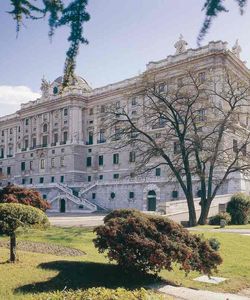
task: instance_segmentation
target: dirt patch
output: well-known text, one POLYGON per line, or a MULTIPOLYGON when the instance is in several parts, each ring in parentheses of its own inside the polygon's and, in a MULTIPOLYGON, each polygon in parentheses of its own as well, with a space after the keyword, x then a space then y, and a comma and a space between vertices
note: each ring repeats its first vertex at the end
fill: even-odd
MULTIPOLYGON (((59 256, 81 256, 87 254, 82 251, 77 249, 53 244, 39 242, 23 241, 18 241, 17 244, 17 250, 32 252, 41 253, 51 254, 59 256)), ((0 247, 9 248, 9 242, 7 241, 0 241, 0 247)))

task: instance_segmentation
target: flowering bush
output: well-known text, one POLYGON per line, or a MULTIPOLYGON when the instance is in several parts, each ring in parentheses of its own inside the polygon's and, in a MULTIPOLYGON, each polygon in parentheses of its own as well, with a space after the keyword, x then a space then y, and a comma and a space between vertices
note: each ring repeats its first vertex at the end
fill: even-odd
POLYGON ((1 190, 0 191, 0 203, 19 203, 32 206, 40 209, 43 211, 45 211, 50 208, 50 204, 45 200, 44 200, 39 192, 33 189, 30 189, 13 185, 8 185, 1 190))
POLYGON ((173 264, 178 263, 181 269, 187 273, 190 271, 197 271, 206 274, 211 274, 213 270, 216 270, 218 265, 222 263, 220 255, 210 246, 209 242, 205 240, 200 236, 192 234, 180 225, 166 218, 147 215, 136 210, 124 209, 126 210, 116 210, 107 215, 104 219, 104 225, 99 226, 94 230, 97 236, 94 240, 95 245, 101 253, 107 251, 107 255, 110 260, 115 260, 124 269, 137 271, 145 273, 150 271, 157 273, 163 269, 172 270, 173 264))
POLYGON ((69 300, 78 300, 82 299, 88 300, 86 299, 93 300, 150 300, 162 300, 166 298, 155 293, 142 289, 130 291, 122 288, 115 289, 99 288, 92 288, 87 290, 67 291, 59 291, 50 293, 46 293, 35 296, 31 299, 42 300, 49 300, 47 299, 56 300, 66 299, 69 300))

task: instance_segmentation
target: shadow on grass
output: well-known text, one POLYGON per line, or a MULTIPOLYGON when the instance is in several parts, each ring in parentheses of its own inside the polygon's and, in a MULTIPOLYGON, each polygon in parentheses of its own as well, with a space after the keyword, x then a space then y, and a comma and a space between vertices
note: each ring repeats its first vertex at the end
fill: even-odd
POLYGON ((15 292, 28 293, 33 293, 46 292, 65 289, 65 288, 74 290, 79 289, 84 289, 94 287, 104 287, 111 288, 124 287, 130 289, 137 288, 151 284, 161 282, 161 278, 151 275, 146 275, 126 273, 119 267, 116 265, 99 263, 89 262, 59 261, 52 262, 39 264, 39 268, 59 271, 58 275, 45 282, 41 282, 25 285, 16 289, 15 292))

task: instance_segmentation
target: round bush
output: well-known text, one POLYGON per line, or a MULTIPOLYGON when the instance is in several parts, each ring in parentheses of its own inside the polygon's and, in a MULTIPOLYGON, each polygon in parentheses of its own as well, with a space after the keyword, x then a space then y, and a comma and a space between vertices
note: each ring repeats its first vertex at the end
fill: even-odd
POLYGON ((11 203, 0 204, 0 233, 3 234, 9 235, 16 231, 17 228, 22 227, 38 227, 45 228, 49 226, 49 222, 47 217, 41 210, 34 207, 21 204, 11 203))
POLYGON ((107 215, 104 219, 104 225, 98 227, 94 230, 97 236, 94 242, 100 253, 107 251, 107 255, 110 260, 115 260, 123 269, 133 271, 146 273, 150 271, 157 273, 163 269, 172 270, 173 264, 178 263, 181 269, 187 273, 192 270, 207 274, 211 274, 212 270, 216 270, 217 266, 223 262, 220 256, 203 237, 191 233, 180 225, 166 218, 147 215, 136 210, 116 210, 107 215))
POLYGON ((225 225, 228 225, 231 221, 231 215, 229 213, 223 212, 225 213, 220 213, 214 216, 212 216, 209 220, 209 224, 212 225, 219 225, 221 224, 221 220, 224 220, 225 221, 225 225))
POLYGON ((231 216, 231 224, 238 225, 242 225, 247 224, 250 218, 250 201, 249 196, 243 193, 238 193, 234 195, 233 195, 227 206, 227 211, 231 216))

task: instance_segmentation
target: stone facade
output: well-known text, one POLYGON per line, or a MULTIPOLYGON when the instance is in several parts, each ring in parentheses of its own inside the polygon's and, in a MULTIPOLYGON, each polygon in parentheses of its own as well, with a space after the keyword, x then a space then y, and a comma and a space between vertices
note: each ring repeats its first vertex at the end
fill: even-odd
MULTIPOLYGON (((132 90, 146 73, 155 73, 161 82, 176 82, 183 74, 185 68, 193 65, 202 72, 219 72, 226 65, 249 79, 249 71, 239 57, 240 50, 237 43, 231 51, 227 49, 227 43, 221 41, 211 42, 206 46, 196 49, 186 49, 187 43, 181 38, 175 45, 176 53, 160 61, 148 63, 145 72, 138 76, 100 88, 92 89, 84 79, 77 76, 71 80, 70 86, 61 91, 62 87, 62 76, 51 83, 43 79, 41 88, 42 94, 41 98, 21 105, 21 109, 14 114, 0 118, 0 171, 3 175, 1 182, 2 186, 9 182, 39 189, 44 197, 52 203, 52 211, 90 212, 99 209, 110 209, 130 207, 137 208, 141 210, 153 210, 158 208, 159 203, 184 198, 182 191, 177 183, 168 179, 164 168, 148 177, 129 178, 129 174, 133 171, 134 163, 129 161, 129 153, 125 151, 116 152, 109 148, 105 137, 105 128, 101 128, 102 121, 105 116, 105 106, 112 103, 125 103, 130 111, 134 111, 133 100, 124 96, 128 91, 132 90)), ((227 194, 240 190, 249 191, 248 181, 238 174, 231 177, 220 190, 220 194, 227 194)))

